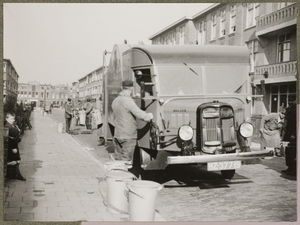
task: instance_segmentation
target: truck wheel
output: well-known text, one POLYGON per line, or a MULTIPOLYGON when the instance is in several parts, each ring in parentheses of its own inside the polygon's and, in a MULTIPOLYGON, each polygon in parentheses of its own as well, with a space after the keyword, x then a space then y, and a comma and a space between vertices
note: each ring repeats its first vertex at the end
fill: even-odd
POLYGON ((235 173, 235 170, 222 170, 221 173, 224 179, 226 179, 231 180, 233 177, 235 173))

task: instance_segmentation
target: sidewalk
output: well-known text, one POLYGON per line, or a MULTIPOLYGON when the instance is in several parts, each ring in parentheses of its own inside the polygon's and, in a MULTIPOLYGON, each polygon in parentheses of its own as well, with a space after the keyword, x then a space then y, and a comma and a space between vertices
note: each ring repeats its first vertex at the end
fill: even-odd
MULTIPOLYGON (((104 204, 99 189, 99 182, 105 175, 103 164, 96 159, 92 154, 72 138, 68 133, 57 133, 57 124, 50 118, 42 115, 40 111, 34 110, 31 116, 32 130, 26 130, 22 140, 19 145, 21 156, 20 171, 27 180, 26 181, 12 180, 7 180, 4 189, 4 220, 7 221, 106 221, 128 221, 128 214, 116 214, 108 213, 104 204)), ((157 212, 155 216, 155 221, 165 221, 157 212)))

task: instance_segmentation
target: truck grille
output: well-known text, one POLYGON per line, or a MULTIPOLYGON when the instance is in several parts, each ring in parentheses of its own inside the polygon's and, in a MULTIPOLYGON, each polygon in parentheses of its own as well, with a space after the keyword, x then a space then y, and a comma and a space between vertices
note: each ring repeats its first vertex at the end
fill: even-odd
POLYGON ((204 141, 219 141, 223 142, 230 141, 234 140, 234 127, 233 120, 232 118, 228 119, 223 119, 220 126, 220 119, 218 118, 208 118, 210 119, 206 119, 204 129, 203 136, 204 141))

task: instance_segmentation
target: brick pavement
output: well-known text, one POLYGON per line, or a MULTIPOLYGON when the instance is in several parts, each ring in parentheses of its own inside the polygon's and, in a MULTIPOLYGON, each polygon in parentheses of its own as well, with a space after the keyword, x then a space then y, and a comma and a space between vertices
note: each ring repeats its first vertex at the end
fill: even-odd
MULTIPOLYGON (((67 133, 57 133, 57 125, 52 119, 47 116, 43 116, 37 108, 31 115, 31 121, 33 126, 33 130, 26 130, 21 142, 19 145, 21 154, 21 159, 20 169, 22 174, 26 177, 27 181, 9 180, 5 181, 4 194, 4 220, 7 221, 128 221, 128 214, 114 214, 106 212, 106 207, 103 203, 99 188, 99 182, 105 175, 103 163, 98 160, 67 133)), ((165 221, 157 212, 155 216, 155 221, 165 221)))

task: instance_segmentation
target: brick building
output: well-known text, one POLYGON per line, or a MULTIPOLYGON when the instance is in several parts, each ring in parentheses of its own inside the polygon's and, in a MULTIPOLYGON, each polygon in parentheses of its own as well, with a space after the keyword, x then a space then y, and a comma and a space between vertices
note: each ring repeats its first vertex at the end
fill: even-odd
POLYGON ((72 88, 67 85, 60 85, 42 84, 38 83, 40 82, 32 81, 34 82, 23 83, 19 83, 18 90, 18 100, 21 101, 34 102, 34 105, 38 107, 42 107, 43 106, 45 101, 48 101, 54 104, 61 106, 66 102, 68 97, 71 97, 71 89, 72 88))
POLYGON ((8 59, 3 59, 3 101, 4 105, 11 105, 12 108, 15 104, 17 100, 18 82, 19 76, 11 61, 8 59))
POLYGON ((296 30, 297 8, 297 3, 277 2, 271 3, 217 3, 191 17, 184 17, 153 35, 149 38, 153 44, 195 44, 232 45, 247 46, 249 50, 251 84, 254 95, 263 95, 263 99, 257 98, 252 111, 253 115, 263 115, 272 112, 277 112, 280 106, 287 106, 287 99, 289 94, 296 93, 297 50, 296 30))
POLYGON ((102 93, 102 84, 103 78, 104 68, 102 65, 101 67, 89 73, 83 77, 78 80, 78 98, 81 102, 85 102, 87 97, 91 98, 91 102, 94 106, 95 108, 99 108, 99 98, 102 93))

